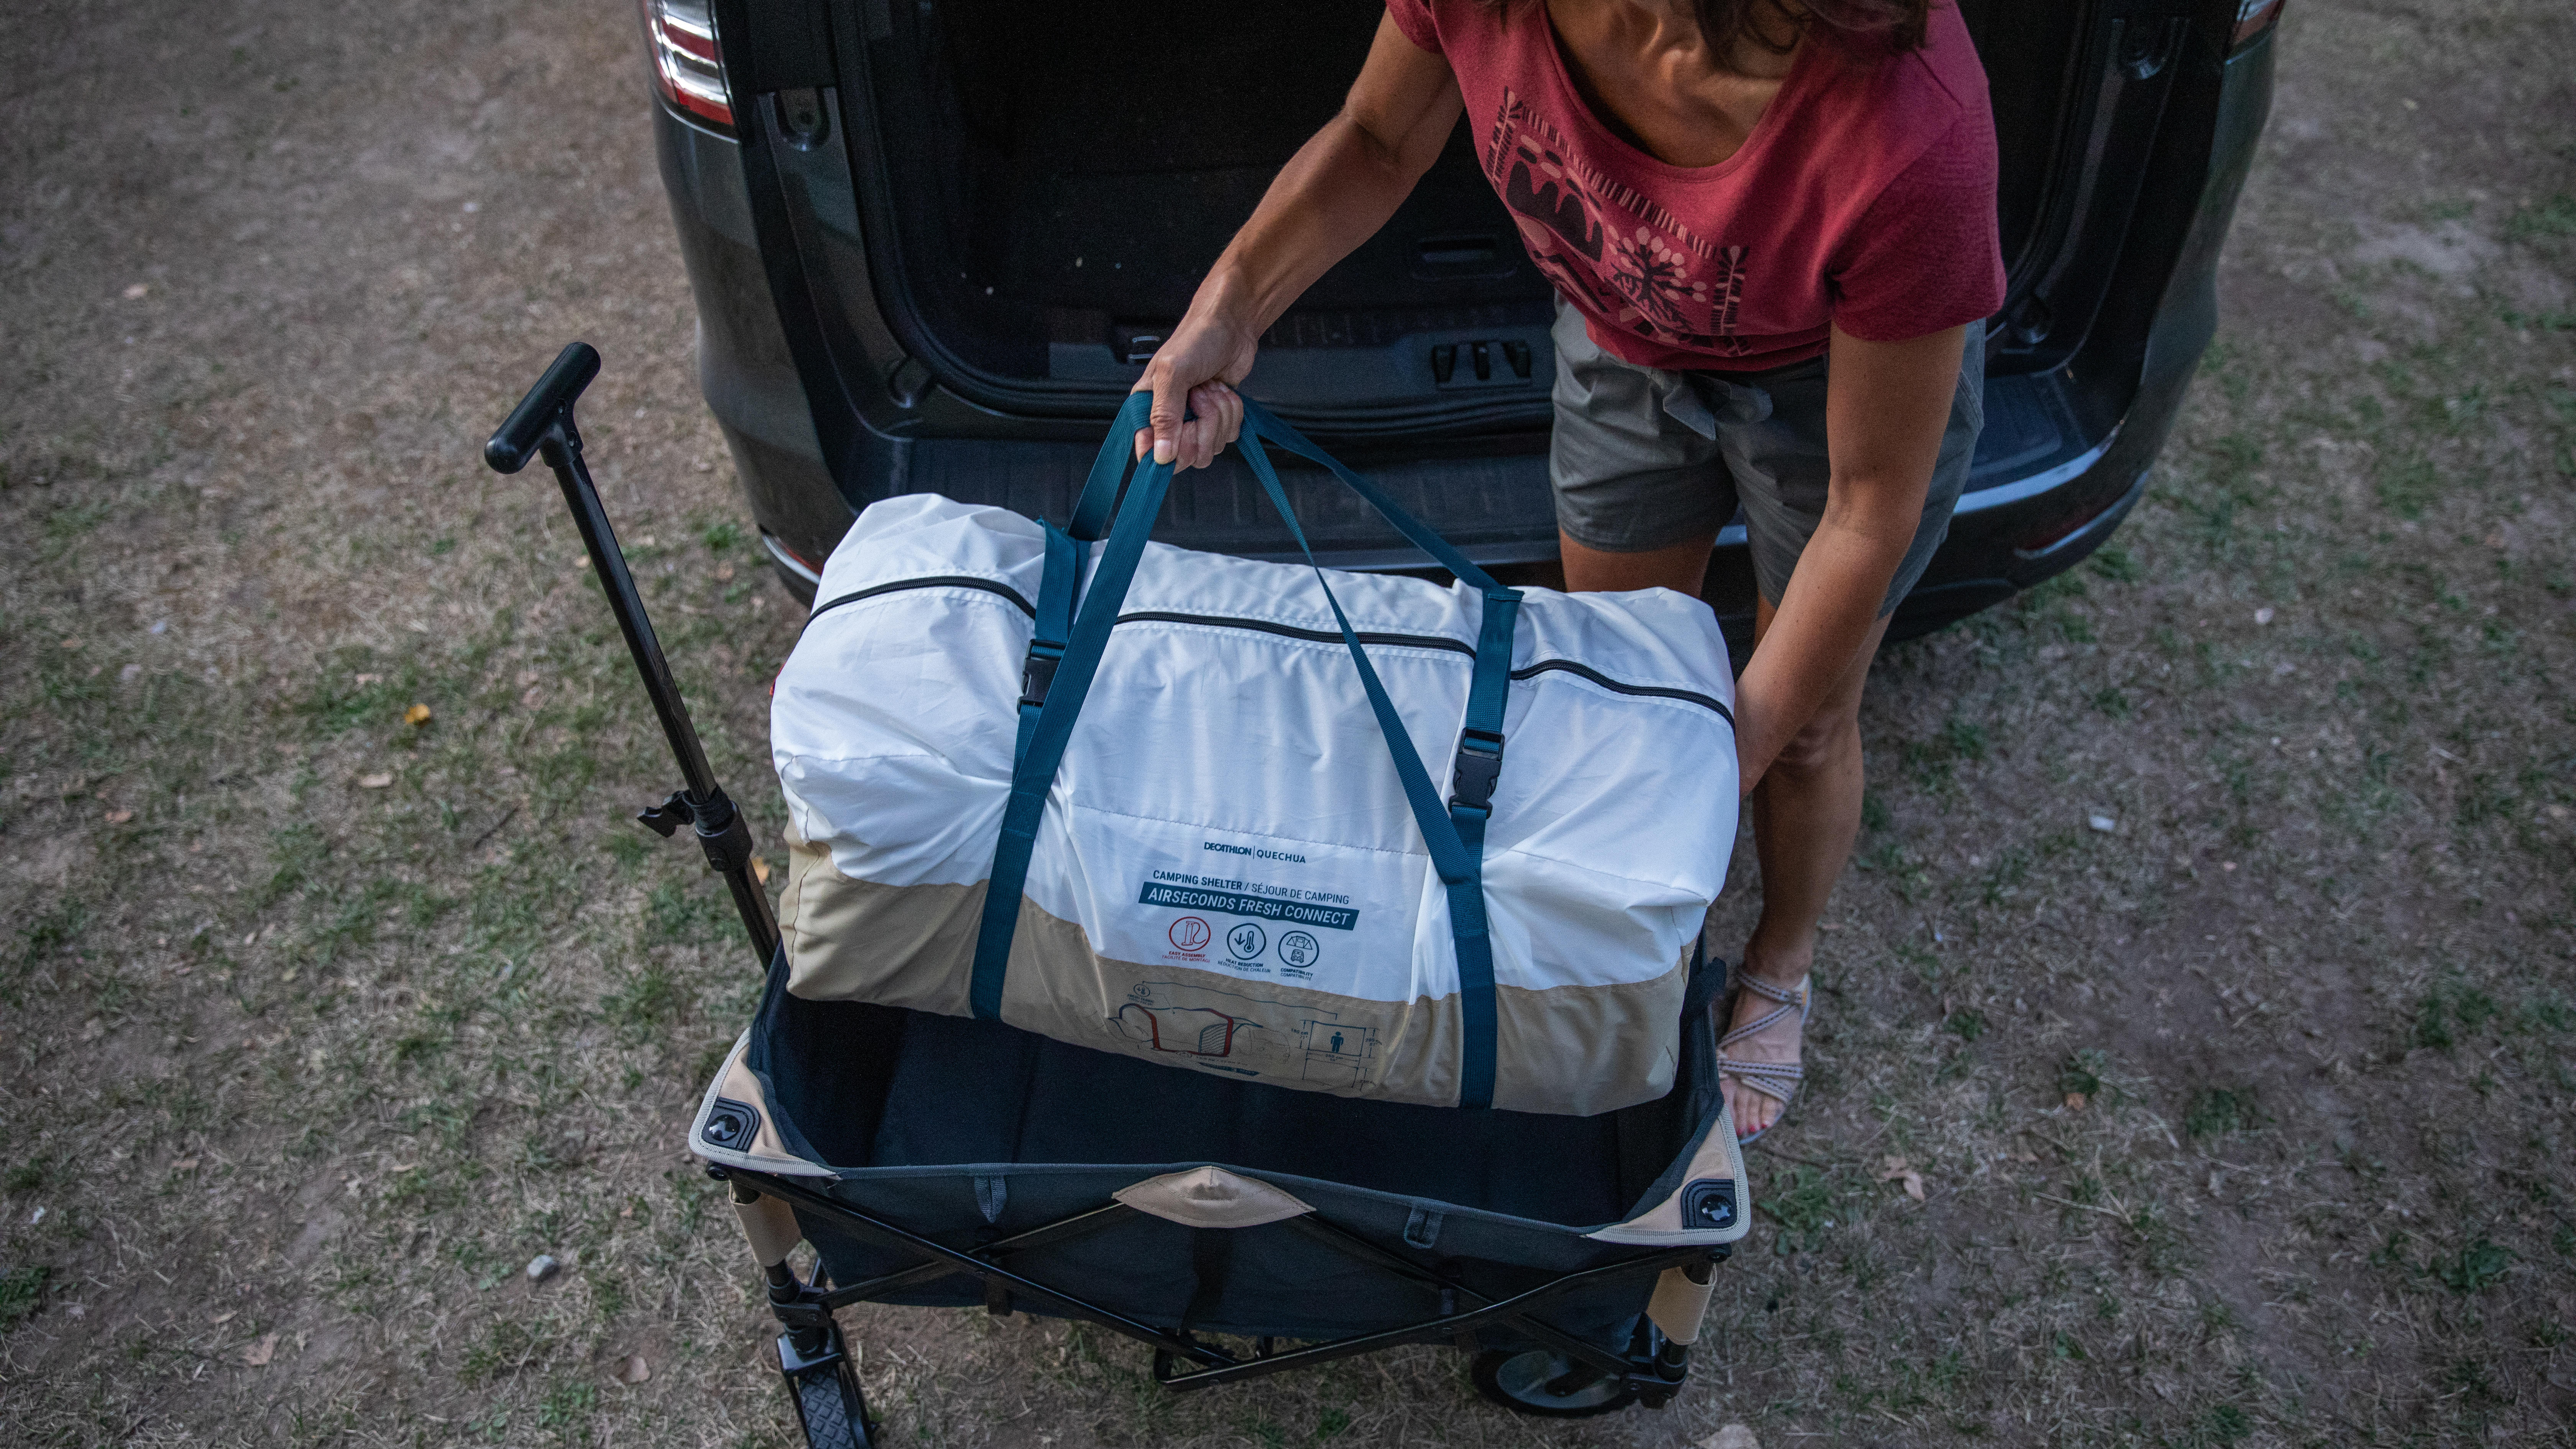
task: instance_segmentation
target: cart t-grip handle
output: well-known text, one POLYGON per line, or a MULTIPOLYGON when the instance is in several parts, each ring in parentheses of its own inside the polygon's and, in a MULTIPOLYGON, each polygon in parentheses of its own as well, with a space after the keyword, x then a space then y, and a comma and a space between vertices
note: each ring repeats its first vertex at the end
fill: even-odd
POLYGON ((520 471, 537 451, 559 418, 567 416, 576 400, 601 369, 600 354, 587 342, 575 341, 567 345, 485 445, 484 456, 489 467, 504 475, 520 471))

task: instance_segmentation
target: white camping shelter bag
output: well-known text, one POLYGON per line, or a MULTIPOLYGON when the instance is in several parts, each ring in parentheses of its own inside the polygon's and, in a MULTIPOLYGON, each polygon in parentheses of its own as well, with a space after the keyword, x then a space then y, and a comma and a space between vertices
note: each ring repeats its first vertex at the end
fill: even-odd
POLYGON ((1283 423, 1248 402, 1240 449, 1304 547, 1263 440, 1323 463, 1461 582, 1325 572, 1148 543, 1172 469, 1126 462, 1149 397, 1138 393, 1115 424, 1066 533, 1001 509, 912 494, 869 506, 826 564, 813 616, 775 684, 772 737, 794 861, 780 909, 792 993, 997 1020, 1069 1043, 1284 1087, 1426 1104, 1587 1115, 1661 1097, 1671 1086, 1688 966, 1734 840, 1738 794, 1727 651, 1706 605, 1667 590, 1615 595, 1509 591, 1283 423))

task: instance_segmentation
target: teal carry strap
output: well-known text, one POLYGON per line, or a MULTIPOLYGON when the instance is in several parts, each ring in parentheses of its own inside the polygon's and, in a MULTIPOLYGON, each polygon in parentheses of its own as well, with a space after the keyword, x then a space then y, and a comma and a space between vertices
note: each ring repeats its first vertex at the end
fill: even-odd
MULTIPOLYGON (((970 983, 970 1010, 977 1020, 999 1020, 1009 953, 1032 855, 1047 796, 1170 480, 1171 464, 1149 462, 1138 468, 1100 557, 1089 594, 1075 618, 1032 724, 1023 713, 1022 739, 984 900, 970 983)), ((1151 395, 1138 392, 1121 411, 1073 515, 1076 528, 1096 527, 1125 473, 1123 443, 1145 422, 1151 395)), ((1070 574, 1081 554, 1071 539, 1060 553, 1049 539, 1048 575, 1064 572, 1063 598, 1074 597, 1070 574)), ((1051 576, 1040 583, 1042 600, 1059 587, 1051 576)))
POLYGON ((1459 981, 1462 1022, 1461 1107, 1490 1107, 1496 1071, 1498 1015, 1489 924, 1481 877, 1482 849, 1503 752, 1503 722, 1519 592, 1505 589, 1378 491, 1247 398, 1245 428, 1237 444, 1313 568, 1362 680, 1448 901, 1459 981), (1260 440, 1265 436, 1324 464, 1406 536, 1484 595, 1483 614, 1447 814, 1390 700, 1321 570, 1260 440))

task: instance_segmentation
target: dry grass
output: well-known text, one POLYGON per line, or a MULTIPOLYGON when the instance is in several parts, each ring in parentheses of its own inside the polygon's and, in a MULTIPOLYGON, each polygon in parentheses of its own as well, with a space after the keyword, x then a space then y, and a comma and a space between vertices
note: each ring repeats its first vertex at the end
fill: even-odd
MULTIPOLYGON (((585 430, 722 773, 774 828, 761 780, 762 688, 794 626, 760 571, 688 370, 689 308, 649 157, 631 15, 466 8, 419 19, 236 7, 170 32, 151 11, 52 6, 19 21, 26 83, 1 105, 0 273, 12 369, 0 432, 0 1142, 0 1434, 12 1443, 784 1443, 790 1431, 734 1229, 677 1147, 702 1071, 743 1019, 753 980, 710 883, 623 819, 668 784, 650 721, 548 490, 481 472, 472 444, 561 339, 588 335, 609 357, 585 430), (539 1251, 569 1264, 544 1286, 519 1271, 539 1251)), ((2566 1443, 2576 1395, 2576 1180, 2566 1165, 2576 998, 2576 757, 2569 742, 2576 471, 2576 21, 2536 0, 2453 20, 2318 1, 2291 9, 2277 118, 2230 247, 2225 327, 2147 505, 2095 563, 2018 604, 1890 654, 1871 702, 1872 820, 1827 943, 1811 1092, 1757 1165, 1762 1231, 1720 1277, 1715 1346, 1676 1408, 1569 1429, 1510 1420, 1473 1400, 1457 1355, 1427 1348, 1192 1399, 1159 1395, 1132 1346, 1042 1320, 890 1309, 849 1316, 897 1444, 1684 1443, 1740 1418, 1778 1442, 2166 1444, 2566 1443)), ((1714 923, 1725 950, 1749 923, 1749 878, 1714 923)))

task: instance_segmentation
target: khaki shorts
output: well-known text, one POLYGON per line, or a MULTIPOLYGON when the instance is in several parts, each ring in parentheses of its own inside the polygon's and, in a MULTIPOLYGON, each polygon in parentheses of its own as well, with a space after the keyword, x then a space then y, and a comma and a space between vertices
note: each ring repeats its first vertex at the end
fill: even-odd
MULTIPOLYGON (((1575 542, 1603 552, 1642 552, 1712 536, 1741 512, 1761 595, 1777 606, 1801 552, 1823 519, 1830 473, 1825 426, 1828 357, 1755 373, 1678 372, 1642 367, 1611 356, 1591 341, 1580 312, 1560 306, 1553 333, 1557 357, 1550 467, 1560 529, 1575 542)), ((1897 570, 1880 612, 1890 614, 1918 580, 1943 539, 1968 473, 1982 421, 1983 329, 1970 326, 1951 411, 1917 533, 1897 570)))

